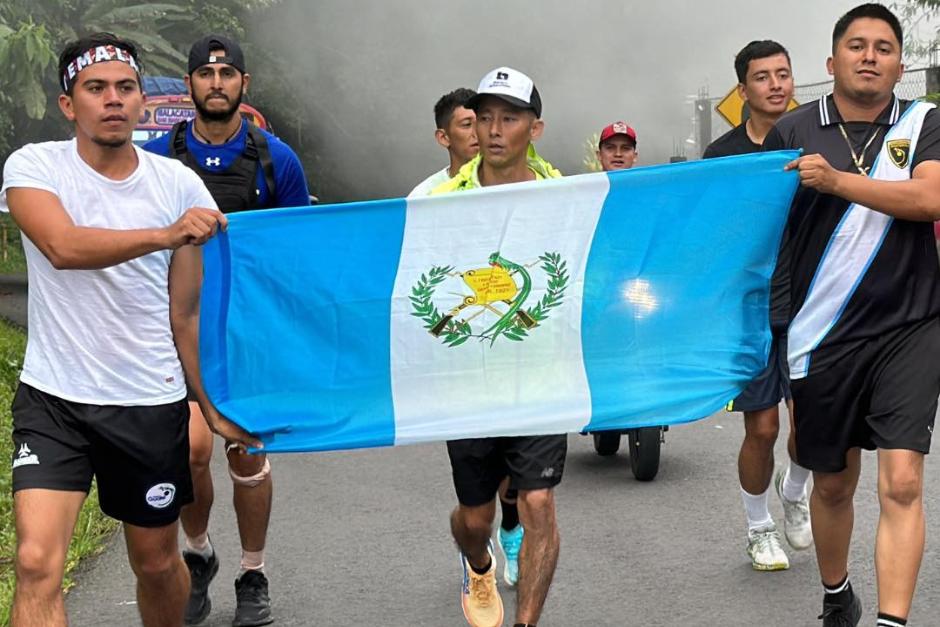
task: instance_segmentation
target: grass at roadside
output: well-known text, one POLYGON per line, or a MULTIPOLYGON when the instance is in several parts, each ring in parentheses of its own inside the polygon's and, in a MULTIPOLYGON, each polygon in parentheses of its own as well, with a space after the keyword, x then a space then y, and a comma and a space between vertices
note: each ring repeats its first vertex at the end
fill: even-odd
POLYGON ((0 213, 0 274, 26 273, 26 262, 19 230, 9 215, 5 213, 0 213))
MULTIPOLYGON (((15 540, 12 505, 10 461, 13 453, 11 436, 12 430, 10 407, 21 367, 25 347, 26 337, 24 333, 0 320, 0 462, 3 466, 0 472, 0 625, 9 625, 14 579, 13 559, 15 540)), ((83 507, 77 524, 68 555, 64 585, 66 589, 73 584, 69 574, 81 559, 99 552, 105 539, 117 528, 117 523, 100 512, 94 489, 83 507)))

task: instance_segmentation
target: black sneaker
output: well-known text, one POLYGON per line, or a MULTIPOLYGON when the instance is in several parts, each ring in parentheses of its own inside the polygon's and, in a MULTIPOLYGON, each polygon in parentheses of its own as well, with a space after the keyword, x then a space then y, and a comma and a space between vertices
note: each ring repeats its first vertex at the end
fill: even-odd
POLYGON ((191 584, 191 589, 184 620, 186 625, 198 625, 207 618, 211 610, 211 602, 208 596, 208 586, 219 570, 219 562, 214 551, 208 560, 195 553, 183 551, 183 557, 184 561, 190 572, 191 584))
POLYGON ((256 627, 273 623, 274 619, 271 613, 270 602, 268 591, 268 580, 262 572, 254 570, 248 570, 235 580, 235 585, 237 605, 234 619, 232 623, 232 627, 256 627))
POLYGON ((823 620, 823 627, 856 627, 858 624, 862 615, 862 607, 858 597, 851 591, 851 599, 847 604, 835 603, 828 603, 824 601, 823 606, 823 612, 818 618, 823 620))

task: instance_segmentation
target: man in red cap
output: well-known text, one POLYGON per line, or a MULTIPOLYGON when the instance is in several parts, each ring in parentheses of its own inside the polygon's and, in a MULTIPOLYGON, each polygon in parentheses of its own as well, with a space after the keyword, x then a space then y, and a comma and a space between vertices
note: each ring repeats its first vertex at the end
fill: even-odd
POLYGON ((636 148, 637 136, 634 129, 622 121, 616 121, 604 128, 600 134, 599 147, 597 151, 597 157, 604 172, 633 168, 638 155, 636 148))

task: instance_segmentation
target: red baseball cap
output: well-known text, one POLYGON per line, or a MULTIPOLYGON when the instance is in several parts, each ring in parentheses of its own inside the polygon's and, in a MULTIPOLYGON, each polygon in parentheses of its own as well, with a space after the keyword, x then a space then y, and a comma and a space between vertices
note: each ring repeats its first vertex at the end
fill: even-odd
POLYGON ((637 135, 634 129, 622 121, 616 121, 604 128, 601 132, 599 141, 599 145, 608 139, 619 134, 625 135, 633 141, 635 147, 637 143, 637 135))

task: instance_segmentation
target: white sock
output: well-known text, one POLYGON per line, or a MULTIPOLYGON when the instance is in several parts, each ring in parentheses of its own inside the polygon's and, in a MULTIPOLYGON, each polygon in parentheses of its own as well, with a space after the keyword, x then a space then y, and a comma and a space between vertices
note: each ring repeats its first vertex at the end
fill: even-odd
POLYGON ((238 578, 247 571, 252 570, 264 572, 264 550, 258 551, 249 551, 242 549, 242 554, 239 573, 238 574, 238 578))
POLYGON ((766 527, 774 523, 769 511, 768 502, 769 488, 759 495, 752 495, 742 488, 741 492, 747 518, 748 528, 750 530, 766 527))
POLYGON ((805 490, 810 474, 809 470, 802 467, 792 460, 790 460, 784 479, 782 487, 782 494, 784 499, 792 502, 802 500, 805 496, 805 490))
POLYGON ((206 559, 210 558, 214 552, 214 550, 208 537, 207 531, 201 534, 192 538, 186 535, 185 540, 185 552, 197 554, 206 559))

